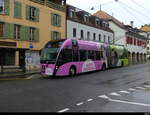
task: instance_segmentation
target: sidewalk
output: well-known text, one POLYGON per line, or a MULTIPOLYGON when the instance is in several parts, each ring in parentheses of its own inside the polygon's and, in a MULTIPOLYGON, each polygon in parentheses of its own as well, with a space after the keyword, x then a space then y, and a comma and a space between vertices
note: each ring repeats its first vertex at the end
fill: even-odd
POLYGON ((9 79, 7 80, 11 79, 9 80, 14 79, 24 79, 30 76, 30 75, 39 74, 40 74, 40 70, 35 70, 23 72, 21 70, 17 69, 16 70, 10 69, 6 69, 8 70, 3 73, 0 73, 0 80, 2 80, 9 79))

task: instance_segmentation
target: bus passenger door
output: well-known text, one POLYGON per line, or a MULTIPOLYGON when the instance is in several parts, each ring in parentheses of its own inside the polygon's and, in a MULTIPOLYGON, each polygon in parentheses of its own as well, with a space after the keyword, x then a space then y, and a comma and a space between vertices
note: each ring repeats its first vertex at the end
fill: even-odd
POLYGON ((78 62, 79 60, 79 49, 77 40, 72 40, 72 46, 73 60, 74 62, 78 62))

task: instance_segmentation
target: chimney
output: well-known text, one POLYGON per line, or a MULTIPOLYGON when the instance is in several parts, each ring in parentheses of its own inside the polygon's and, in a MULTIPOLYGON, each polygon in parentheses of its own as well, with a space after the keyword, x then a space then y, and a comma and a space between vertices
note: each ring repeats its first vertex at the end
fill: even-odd
POLYGON ((133 28, 134 21, 130 21, 131 27, 133 28))

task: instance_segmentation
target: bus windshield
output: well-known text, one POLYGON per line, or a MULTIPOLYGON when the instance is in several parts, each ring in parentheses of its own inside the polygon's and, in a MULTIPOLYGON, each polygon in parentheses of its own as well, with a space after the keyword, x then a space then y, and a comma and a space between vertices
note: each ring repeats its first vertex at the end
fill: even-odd
POLYGON ((58 48, 44 48, 41 53, 41 61, 46 61, 55 62, 56 60, 56 59, 58 52, 58 48))

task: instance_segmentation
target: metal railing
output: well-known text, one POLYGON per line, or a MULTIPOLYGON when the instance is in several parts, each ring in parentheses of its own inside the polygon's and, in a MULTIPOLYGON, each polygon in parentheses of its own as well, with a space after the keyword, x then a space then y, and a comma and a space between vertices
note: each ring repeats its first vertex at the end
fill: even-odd
POLYGON ((46 6, 47 6, 51 8, 65 12, 66 10, 66 8, 65 7, 58 4, 56 4, 52 2, 48 1, 46 1, 46 6))
POLYGON ((42 5, 49 6, 47 7, 51 8, 61 11, 66 12, 66 7, 56 3, 45 0, 29 0, 31 1, 42 5))

